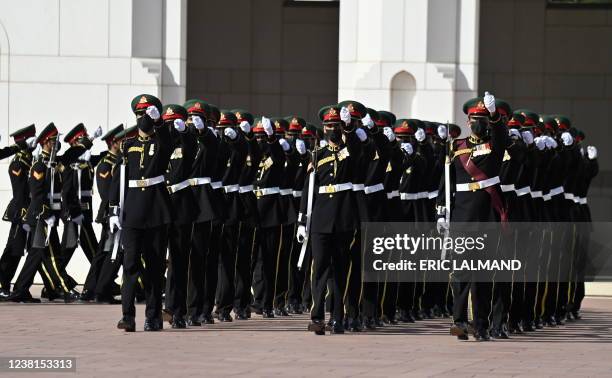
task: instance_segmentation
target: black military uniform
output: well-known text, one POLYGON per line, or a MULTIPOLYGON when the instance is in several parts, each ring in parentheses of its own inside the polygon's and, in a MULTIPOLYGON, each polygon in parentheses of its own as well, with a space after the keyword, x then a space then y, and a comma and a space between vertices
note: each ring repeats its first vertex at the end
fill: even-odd
MULTIPOLYGON (((357 226, 356 208, 351 184, 356 167, 355 157, 359 155, 361 146, 354 123, 344 124, 340 117, 340 110, 336 105, 322 108, 319 115, 326 128, 326 139, 332 143, 323 148, 316 150, 313 167, 315 171, 314 196, 310 225, 310 243, 312 243, 312 270, 311 275, 313 304, 309 329, 317 334, 325 333, 324 314, 324 304, 328 278, 333 276, 332 286, 333 298, 333 332, 340 333, 344 332, 344 298, 346 291, 350 244, 357 226)), ((300 209, 300 213, 307 214, 308 192, 310 176, 305 182, 300 209)), ((364 140, 366 134, 361 130, 364 140)))
MULTIPOLYGON (((451 222, 497 222, 507 220, 507 215, 499 187, 499 174, 508 136, 506 128, 501 122, 501 118, 497 112, 491 115, 485 106, 482 98, 475 98, 465 103, 463 109, 469 118, 473 134, 467 139, 458 139, 453 141, 450 184, 454 195, 451 212, 451 222)), ((471 273, 464 271, 453 271, 451 279, 454 297, 453 316, 454 324, 451 328, 451 334, 463 339, 467 339, 467 320, 468 295, 471 291, 472 306, 474 317, 473 323, 476 340, 489 340, 489 317, 491 302, 491 283, 484 280, 473 281, 471 273)), ((438 206, 443 206, 445 182, 441 182, 438 199, 438 206)), ((445 216, 442 211, 439 216, 445 216)))
MULTIPOLYGON (((95 299, 96 295, 96 287, 100 273, 108 258, 110 257, 108 253, 111 248, 106 248, 110 236, 108 224, 109 209, 108 206, 108 198, 110 186, 112 179, 112 170, 115 164, 118 151, 118 142, 114 137, 125 129, 122 124, 107 132, 107 133, 100 138, 105 141, 109 150, 102 153, 90 161, 92 167, 95 167, 95 178, 101 201, 95 220, 95 222, 102 225, 102 230, 99 243, 96 251, 92 258, 90 267, 83 288, 80 299, 84 301, 95 299), (112 144, 116 144, 114 148, 112 144)), ((112 292, 102 293, 99 297, 99 301, 111 301, 112 296, 112 292)), ((91 201, 88 201, 86 196, 82 196, 82 203, 86 206, 91 205, 91 201)), ((80 242, 89 244, 91 239, 80 242)), ((82 229, 82 232, 90 233, 87 231, 82 229)), ((87 190, 83 186, 83 190, 87 190)))
POLYGON ((23 267, 15 283, 12 294, 8 299, 16 302, 29 301, 31 297, 29 291, 36 273, 42 262, 42 269, 52 286, 52 292, 62 292, 65 302, 71 302, 78 298, 78 294, 70 289, 68 285, 68 276, 64 269, 59 265, 58 256, 60 242, 57 232, 57 220, 60 215, 61 205, 59 193, 61 193, 61 171, 67 166, 75 162, 85 151, 91 147, 91 141, 86 137, 82 137, 61 156, 56 155, 59 144, 57 140, 58 130, 52 122, 39 135, 37 142, 45 147, 40 156, 32 165, 28 182, 31 200, 23 220, 33 234, 33 242, 23 267))
POLYGON ((170 194, 172 208, 175 214, 168 231, 169 262, 165 294, 165 308, 171 316, 169 320, 174 328, 185 328, 186 324, 184 319, 187 310, 186 306, 189 257, 190 245, 192 237, 192 224, 199 211, 191 187, 191 176, 197 148, 197 141, 194 128, 190 127, 181 133, 174 128, 174 122, 186 122, 188 115, 186 109, 179 105, 171 104, 164 107, 162 118, 170 133, 174 149, 170 159, 170 163, 165 175, 166 185, 170 194))
MULTIPOLYGON (((165 126, 159 113, 162 109, 161 102, 152 95, 139 95, 132 102, 132 108, 137 117, 139 132, 138 138, 126 141, 122 147, 121 156, 125 171, 125 184, 123 189, 120 184, 121 173, 113 175, 113 189, 110 196, 110 205, 114 216, 122 215, 120 222, 122 228, 121 241, 124 251, 123 267, 122 304, 123 317, 118 324, 118 328, 133 332, 135 328, 135 299, 138 276, 141 269, 141 256, 144 260, 144 276, 146 303, 144 331, 157 331, 163 328, 161 316, 164 264, 167 242, 167 227, 172 221, 171 200, 163 179, 173 151, 173 144, 169 129, 165 126), (123 209, 119 208, 122 189, 125 194, 123 209), (145 112, 150 112, 155 119, 145 112)), ((111 227, 119 219, 111 217, 111 227)))
POLYGON ((10 295, 10 284, 15 274, 20 260, 26 250, 28 235, 22 226, 22 217, 24 216, 30 202, 28 184, 28 173, 32 164, 31 148, 25 141, 35 136, 36 130, 34 125, 30 125, 11 134, 16 144, 0 150, 0 157, 3 159, 15 154, 8 168, 13 196, 3 216, 3 220, 11 223, 8 239, 0 261, 0 302, 10 295))

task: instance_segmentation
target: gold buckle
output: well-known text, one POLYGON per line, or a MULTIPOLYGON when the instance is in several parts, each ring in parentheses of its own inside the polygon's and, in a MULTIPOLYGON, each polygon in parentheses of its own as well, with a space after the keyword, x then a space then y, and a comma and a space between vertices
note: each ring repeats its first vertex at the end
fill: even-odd
POLYGON ((335 193, 336 191, 336 189, 334 185, 330 184, 328 185, 327 185, 325 189, 325 193, 335 193))
POLYGON ((481 188, 479 182, 472 182, 468 184, 468 186, 469 190, 474 191, 479 190, 481 188))
POLYGON ((256 197, 259 198, 263 196, 263 193, 261 189, 256 189, 255 192, 256 197))
POLYGON ((146 185, 147 181, 145 180, 136 180, 136 183, 138 188, 142 188, 146 187, 146 185))

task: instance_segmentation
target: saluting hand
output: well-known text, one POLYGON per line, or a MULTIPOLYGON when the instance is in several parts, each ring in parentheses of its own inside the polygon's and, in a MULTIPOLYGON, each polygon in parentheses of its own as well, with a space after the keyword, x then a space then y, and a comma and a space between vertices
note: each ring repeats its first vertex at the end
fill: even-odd
POLYGON ((148 116, 154 121, 156 121, 160 118, 160 114, 158 109, 154 106, 149 106, 145 111, 148 116))
POLYGON ((483 101, 484 99, 484 104, 487 109, 491 115, 495 114, 496 111, 495 98, 493 94, 491 94, 487 91, 484 96, 483 101))

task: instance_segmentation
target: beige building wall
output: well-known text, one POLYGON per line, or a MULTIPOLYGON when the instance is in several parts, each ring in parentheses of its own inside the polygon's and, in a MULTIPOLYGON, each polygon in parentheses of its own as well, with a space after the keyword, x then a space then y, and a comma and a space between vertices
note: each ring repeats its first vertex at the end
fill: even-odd
POLYGON ((479 89, 493 88, 496 95, 509 101, 512 106, 518 108, 528 108, 540 113, 563 113, 570 117, 574 125, 586 133, 586 143, 598 146, 601 173, 592 184, 589 199, 594 219, 612 221, 612 151, 609 147, 612 135, 612 10, 602 9, 547 9, 545 0, 481 0, 480 29, 480 56, 479 89))
POLYGON ((213 0, 207 1, 190 1, 188 5, 187 62, 187 98, 197 97, 223 108, 244 108, 254 113, 272 116, 283 116, 295 113, 311 121, 316 121, 318 111, 322 106, 337 102, 338 60, 338 4, 316 4, 308 6, 288 6, 284 0, 213 0))

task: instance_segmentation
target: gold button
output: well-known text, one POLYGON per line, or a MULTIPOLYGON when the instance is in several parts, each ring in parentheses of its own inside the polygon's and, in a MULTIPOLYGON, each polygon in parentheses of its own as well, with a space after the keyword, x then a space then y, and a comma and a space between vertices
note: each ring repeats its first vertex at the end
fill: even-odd
POLYGON ((144 186, 143 188, 141 188, 142 191, 146 191, 145 190, 144 186))

